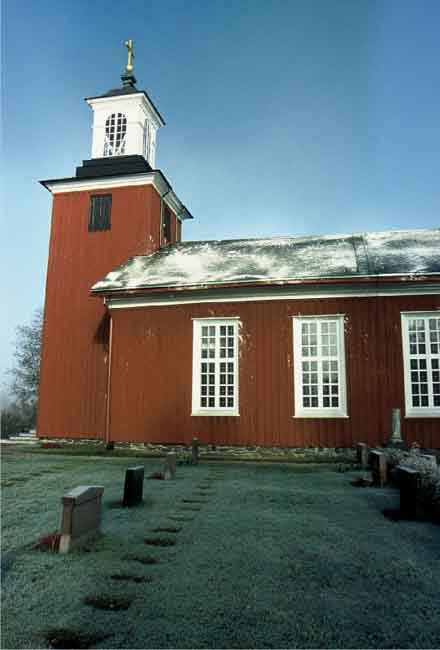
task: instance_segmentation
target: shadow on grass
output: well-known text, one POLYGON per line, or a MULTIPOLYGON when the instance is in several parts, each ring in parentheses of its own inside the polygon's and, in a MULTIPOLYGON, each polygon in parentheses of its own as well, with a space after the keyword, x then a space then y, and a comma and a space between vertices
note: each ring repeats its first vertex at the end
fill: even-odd
POLYGON ((121 597, 108 595, 109 596, 92 596, 84 598, 84 603, 88 606, 92 607, 96 609, 111 611, 115 611, 126 610, 130 607, 132 600, 128 598, 121 597))
POLYGON ((166 547, 173 546, 176 544, 176 540, 171 538, 145 538, 144 543, 147 545, 159 547, 166 547))
POLYGON ((128 582, 132 582, 137 584, 144 583, 150 583, 154 581, 154 578, 147 576, 140 576, 128 574, 111 574, 111 579, 115 581, 128 582))
POLYGON ((105 501, 103 505, 109 509, 122 509, 127 511, 130 510, 140 510, 144 508, 150 508, 154 503, 151 498, 147 498, 143 499, 140 503, 133 505, 129 507, 123 505, 122 498, 121 499, 117 499, 105 501))
POLYGON ((181 503, 198 504, 203 504, 208 503, 208 499, 191 499, 185 498, 181 500, 183 502, 181 503))
POLYGON ((25 483, 29 480, 29 477, 12 477, 9 479, 4 479, 0 481, 0 487, 8 487, 20 484, 21 485, 25 483))
POLYGON ((90 634, 65 628, 55 628, 49 630, 43 634, 50 648, 59 649, 85 649, 90 648, 110 637, 112 635, 106 634, 90 634))
POLYGON ((134 561, 144 565, 155 565, 159 563, 161 561, 157 558, 152 556, 126 556, 123 560, 134 561))

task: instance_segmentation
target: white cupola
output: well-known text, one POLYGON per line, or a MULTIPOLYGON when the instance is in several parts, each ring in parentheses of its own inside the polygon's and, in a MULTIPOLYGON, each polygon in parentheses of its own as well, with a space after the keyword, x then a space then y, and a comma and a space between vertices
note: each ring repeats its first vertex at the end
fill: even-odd
POLYGON ((137 155, 143 156, 153 170, 155 168, 156 136, 158 128, 166 124, 146 92, 136 88, 136 80, 133 74, 133 62, 134 56, 132 39, 125 42, 128 51, 128 62, 121 78, 123 84, 121 88, 113 89, 102 95, 85 99, 93 111, 92 159, 107 157, 137 155))

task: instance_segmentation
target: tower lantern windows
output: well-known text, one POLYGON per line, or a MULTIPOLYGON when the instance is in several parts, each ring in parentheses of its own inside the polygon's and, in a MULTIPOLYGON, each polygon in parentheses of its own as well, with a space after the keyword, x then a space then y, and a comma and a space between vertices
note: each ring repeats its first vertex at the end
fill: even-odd
POLYGON ((125 140, 127 128, 127 117, 122 113, 113 113, 106 119, 105 127, 104 156, 114 156, 123 155, 125 152, 125 140))

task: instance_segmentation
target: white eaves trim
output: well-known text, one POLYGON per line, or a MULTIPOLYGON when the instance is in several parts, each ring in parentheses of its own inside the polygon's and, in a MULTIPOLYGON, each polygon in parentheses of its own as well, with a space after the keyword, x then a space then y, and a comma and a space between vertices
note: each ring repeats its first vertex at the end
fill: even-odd
POLYGON ((400 291, 392 287, 379 289, 371 288, 348 287, 343 290, 334 290, 331 286, 327 292, 322 287, 306 292, 294 289, 287 291, 278 286, 270 290, 263 287, 261 293, 257 290, 229 289, 230 294, 212 289, 208 291, 203 295, 195 295, 191 292, 184 293, 172 292, 156 293, 144 296, 130 297, 104 297, 104 302, 109 309, 120 309, 189 304, 222 303, 285 300, 322 299, 339 298, 351 298, 416 295, 440 295, 440 285, 430 285, 411 286, 399 286, 400 291))
POLYGON ((96 105, 116 104, 118 103, 125 104, 130 102, 133 103, 138 103, 140 99, 145 106, 148 113, 154 120, 156 127, 161 127, 165 126, 165 122, 154 106, 151 101, 144 92, 140 91, 138 93, 134 93, 118 95, 111 95, 106 97, 86 98, 85 100, 87 104, 93 108, 96 105))
POLYGON ((122 177, 110 177, 103 179, 66 180, 66 181, 45 182, 45 187, 54 195, 67 192, 72 192, 106 190, 114 188, 151 185, 160 195, 168 206, 176 215, 182 221, 181 213, 186 210, 183 205, 159 172, 154 171, 143 174, 135 174, 122 177))

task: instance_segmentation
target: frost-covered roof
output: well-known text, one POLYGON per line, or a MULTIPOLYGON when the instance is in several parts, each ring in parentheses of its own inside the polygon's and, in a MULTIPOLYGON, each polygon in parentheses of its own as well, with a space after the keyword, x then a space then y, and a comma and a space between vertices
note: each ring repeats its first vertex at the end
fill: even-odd
POLYGON ((133 257, 93 286, 92 291, 129 290, 143 288, 201 286, 237 283, 268 282, 278 283, 311 279, 337 278, 382 275, 415 275, 440 274, 440 229, 425 230, 408 230, 338 235, 207 241, 194 241, 175 244, 148 255, 133 257))

